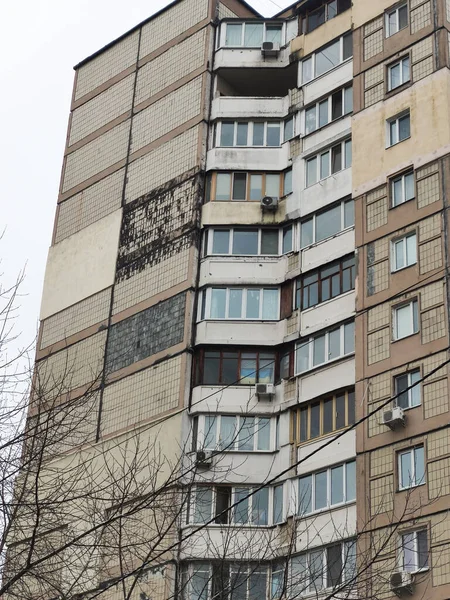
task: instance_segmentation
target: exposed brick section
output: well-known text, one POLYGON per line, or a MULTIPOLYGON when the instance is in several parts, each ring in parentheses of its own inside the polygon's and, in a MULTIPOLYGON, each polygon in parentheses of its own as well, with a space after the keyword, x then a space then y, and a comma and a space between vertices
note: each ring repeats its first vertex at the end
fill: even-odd
POLYGON ((184 318, 186 299, 186 294, 179 294, 116 324, 111 327, 108 341, 106 367, 107 372, 113 372, 155 354, 182 342, 184 335, 184 318))

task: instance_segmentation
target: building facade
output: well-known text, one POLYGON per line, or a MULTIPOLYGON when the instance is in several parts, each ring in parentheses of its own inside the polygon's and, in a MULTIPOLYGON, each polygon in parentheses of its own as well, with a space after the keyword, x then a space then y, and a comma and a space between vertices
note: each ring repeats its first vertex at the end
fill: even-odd
MULTIPOLYGON (((68 543, 52 584, 40 581, 37 567, 27 586, 48 598, 78 594, 190 600, 275 598, 389 598, 406 593, 442 600, 450 596, 450 524, 448 520, 450 455, 448 371, 449 326, 447 189, 450 184, 450 2, 446 0, 302 0, 268 20, 239 0, 179 0, 77 66, 53 237, 46 270, 36 362, 37 390, 47 404, 29 415, 62 411, 67 430, 45 459, 43 468, 63 475, 76 464, 92 492, 56 531, 62 537, 89 530, 96 487, 108 490, 96 507, 104 520, 100 537, 81 558, 68 543)), ((30 537, 26 527, 10 544, 19 551, 30 537)), ((61 542, 49 526, 42 534, 50 548, 61 542)))

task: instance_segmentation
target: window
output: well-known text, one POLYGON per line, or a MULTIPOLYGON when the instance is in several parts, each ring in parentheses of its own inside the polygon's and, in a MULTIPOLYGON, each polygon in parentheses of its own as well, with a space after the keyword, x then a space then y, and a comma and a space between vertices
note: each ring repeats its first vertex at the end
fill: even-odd
POLYGON ((390 147, 410 137, 410 115, 409 110, 408 112, 387 121, 387 136, 388 140, 387 146, 390 147))
POLYGON ((330 264, 316 271, 303 275, 297 279, 296 285, 295 308, 306 309, 331 299, 339 295, 354 289, 355 285, 355 257, 351 256, 330 264))
POLYGON ((288 169, 288 170, 284 172, 284 176, 283 189, 284 195, 286 195, 292 193, 293 189, 292 178, 292 169, 288 169))
POLYGON ((420 379, 420 370, 417 369, 398 376, 394 378, 396 399, 396 405, 404 409, 412 408, 421 404, 420 391, 420 384, 418 383, 420 379), (409 386, 415 386, 408 390, 409 386))
POLYGON ((353 53, 352 40, 352 33, 350 32, 316 52, 302 62, 302 82, 304 84, 332 69, 346 60, 352 57, 353 53))
POLYGON ((399 489, 406 489, 424 484, 425 480, 424 446, 422 445, 398 453, 399 485, 399 489))
POLYGON ((296 374, 301 373, 346 355, 354 352, 354 321, 328 331, 323 334, 303 340, 296 345, 296 374))
POLYGON ((257 383, 275 383, 276 353, 268 351, 259 351, 247 348, 243 350, 201 350, 197 358, 197 378, 196 385, 227 385, 231 384, 242 385, 253 385, 257 383))
POLYGON ((308 33, 312 31, 337 15, 351 7, 351 0, 324 0, 322 5, 304 15, 302 19, 302 26, 301 33, 308 33))
POLYGON ((181 596, 183 600, 268 600, 269 567, 258 563, 227 563, 223 561, 211 563, 195 561, 197 562, 183 566, 181 580, 181 596))
POLYGON ((291 443, 299 444, 319 437, 341 429, 355 422, 355 396, 354 389, 352 388, 326 397, 308 404, 297 407, 291 411, 291 443))
POLYGON ((270 451, 273 446, 271 440, 271 419, 267 417, 261 417, 238 415, 207 414, 194 417, 194 428, 197 432, 196 445, 193 445, 193 450, 206 449, 220 451, 234 451, 247 452, 270 451))
POLYGON ((394 340, 399 340, 419 332, 418 315, 418 303, 416 299, 410 302, 394 308, 393 311, 394 340))
POLYGON ((388 66, 388 92, 402 85, 410 80, 410 60, 409 55, 396 62, 388 66))
POLYGON ((342 504, 355 501, 356 495, 356 480, 355 461, 350 462, 335 466, 313 474, 307 475, 299 478, 298 493, 298 515, 304 515, 316 511, 326 509, 336 505, 342 504))
POLYGON ((203 291, 203 301, 202 314, 206 315, 205 319, 252 320, 279 320, 279 288, 209 288, 203 291))
POLYGON ((314 215, 301 223, 300 230, 300 248, 304 248, 312 244, 316 243, 333 236, 346 229, 354 225, 354 203, 351 198, 334 205, 314 215))
POLYGON ((295 136, 295 127, 294 117, 290 117, 284 121, 284 132, 283 139, 285 142, 289 140, 295 136))
POLYGON ((206 201, 255 201, 259 202, 265 195, 278 198, 284 194, 282 187, 282 178, 280 173, 219 172, 214 174, 207 179, 207 190, 210 190, 206 197, 206 201))
POLYGON ((230 228, 211 229, 207 231, 205 246, 205 254, 212 255, 255 256, 276 256, 292 251, 292 245, 286 239, 289 235, 292 241, 292 226, 290 225, 281 229, 264 229, 254 228, 244 229, 238 228, 228 229, 230 228))
POLYGON ((353 98, 352 85, 336 91, 328 97, 316 103, 305 110, 305 133, 308 134, 353 111, 353 98))
POLYGON ((292 557, 291 562, 291 577, 289 583, 289 598, 301 598, 305 594, 310 592, 316 594, 321 590, 338 586, 355 578, 356 574, 356 540, 349 540, 324 547, 316 548, 308 552, 292 557))
POLYGON ((386 38, 391 36, 408 26, 408 12, 407 3, 399 5, 394 9, 386 13, 385 18, 386 34, 386 38))
POLYGON ((283 34, 283 23, 263 23, 259 22, 227 22, 222 25, 221 33, 222 37, 221 44, 226 46, 256 48, 260 48, 263 42, 268 41, 282 45, 284 37, 283 34))
POLYGON ((391 242, 391 269, 393 272, 411 266, 417 262, 417 237, 415 232, 391 242))
POLYGON ((320 180, 324 179, 337 172, 350 167, 352 162, 351 151, 351 140, 346 140, 329 148, 317 155, 306 160, 306 188, 316 183, 320 180))
POLYGON ((216 130, 216 145, 220 147, 237 147, 241 146, 258 147, 275 147, 280 146, 283 140, 282 135, 284 132, 284 142, 293 137, 294 131, 294 124, 293 117, 284 123, 279 121, 273 122, 256 122, 224 121, 217 123, 216 130))
POLYGON ((395 207, 414 198, 415 197, 414 186, 414 175, 412 171, 408 172, 393 178, 390 182, 392 206, 395 207))
POLYGON ((407 533, 401 535, 401 544, 400 548, 402 569, 409 572, 414 572, 428 568, 428 549, 427 530, 423 528, 422 530, 414 531, 407 533))

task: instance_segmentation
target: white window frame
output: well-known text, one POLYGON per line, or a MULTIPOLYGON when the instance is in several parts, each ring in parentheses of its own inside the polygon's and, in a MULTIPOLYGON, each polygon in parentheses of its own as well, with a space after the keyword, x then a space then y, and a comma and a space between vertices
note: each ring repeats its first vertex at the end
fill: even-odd
POLYGON ((418 299, 414 299, 410 301, 393 307, 393 341, 401 340, 416 334, 420 331, 418 299), (407 308, 405 307, 409 307, 410 316, 411 324, 410 333, 403 336, 399 337, 398 326, 398 311, 407 308), (417 330, 414 329, 415 326, 414 321, 414 317, 416 317, 417 330))
POLYGON ((356 502, 356 470, 355 471, 355 484, 354 497, 347 499, 346 495, 347 487, 347 473, 348 465, 353 464, 355 469, 356 469, 356 460, 351 460, 343 463, 339 463, 312 473, 306 473, 298 478, 297 483, 297 492, 296 512, 297 516, 302 517, 312 514, 322 512, 337 507, 356 502), (331 499, 331 484, 332 470, 343 466, 343 501, 332 504, 331 499), (315 507, 315 498, 316 476, 325 472, 327 475, 327 496, 325 506, 318 508, 315 507), (311 510, 308 512, 301 512, 301 506, 302 498, 300 495, 300 480, 307 477, 311 477, 311 510))
POLYGON ((399 563, 402 569, 412 573, 417 573, 427 571, 429 570, 429 537, 427 528, 421 528, 416 530, 402 533, 399 539, 399 563), (419 553, 418 534, 424 532, 426 533, 427 551, 427 565, 420 567, 419 564, 419 553), (415 562, 413 569, 407 569, 407 565, 405 563, 405 554, 404 549, 406 545, 405 538, 413 536, 413 547, 409 549, 412 554, 414 554, 415 562))
MULTIPOLYGON (((207 598, 208 600, 212 597, 214 566, 211 562, 205 560, 201 561, 192 562, 184 566, 182 572, 182 588, 180 597, 184 600, 199 600, 198 590, 192 590, 196 573, 203 573, 202 580, 206 585, 201 589, 202 594, 201 598, 207 598)), ((253 578, 258 575, 264 576, 264 581, 266 590, 266 594, 259 600, 268 600, 271 598, 268 592, 270 581, 270 565, 266 566, 258 562, 230 562, 221 564, 220 569, 227 568, 227 578, 229 581, 225 586, 229 588, 234 575, 238 568, 238 573, 244 575, 246 582, 246 590, 241 592, 243 597, 245 593, 245 600, 249 600, 251 591, 248 585, 251 577, 253 578)))
MULTIPOLYGON (((281 256, 286 253, 292 252, 292 249, 283 252, 283 239, 286 228, 287 229, 294 226, 290 225, 290 226, 278 228, 278 251, 277 254, 263 254, 261 250, 262 244, 262 232, 267 230, 260 228, 248 228, 257 230, 258 236, 258 250, 257 254, 235 254, 232 252, 233 248, 233 237, 235 231, 240 231, 242 230, 237 228, 217 227, 208 228, 208 235, 207 246, 205 249, 205 255, 213 257, 214 256, 228 256, 232 257, 247 256, 251 256, 268 257, 268 258, 281 256), (218 253, 213 253, 213 249, 214 235, 216 231, 229 231, 229 237, 228 252, 224 254, 218 253)), ((273 228, 274 231, 277 228, 273 228)))
POLYGON ((351 167, 352 159, 347 165, 346 152, 347 144, 350 144, 351 149, 351 138, 348 138, 323 149, 320 153, 305 158, 305 188, 309 188, 326 179, 333 176, 346 169, 351 167), (340 145, 341 147, 341 169, 332 172, 332 149, 340 145), (316 162, 315 166, 316 172, 316 176, 314 181, 310 183, 308 180, 308 166, 314 159, 316 162), (328 164, 328 173, 323 176, 322 171, 322 157, 325 157, 328 153, 328 157, 325 159, 328 164))
POLYGON ((212 450, 216 452, 235 452, 246 453, 250 452, 259 453, 271 453, 275 450, 274 429, 274 423, 272 418, 268 415, 264 417, 252 415, 238 415, 204 414, 198 416, 197 448, 200 449, 212 450), (253 435, 253 449, 247 450, 239 448, 239 433, 244 425, 243 418, 255 418, 255 425, 253 435), (232 443, 225 448, 222 448, 221 437, 221 421, 222 417, 235 417, 235 425, 234 429, 235 433, 232 443), (264 450, 258 449, 260 424, 260 419, 269 419, 269 447, 264 450), (207 445, 207 438, 211 436, 207 422, 208 417, 214 420, 211 426, 211 430, 214 446, 207 445))
POLYGON ((408 3, 406 2, 402 2, 395 7, 392 10, 388 10, 385 14, 385 33, 386 33, 385 37, 387 38, 391 37, 400 31, 407 28, 409 24, 408 3), (400 29, 399 16, 399 11, 406 6, 407 20, 406 25, 400 29), (396 15, 396 25, 394 31, 390 32, 389 27, 389 20, 392 15, 396 15))
POLYGON ((426 467, 425 448, 423 444, 405 450, 399 451, 397 456, 398 464, 398 490, 404 490, 425 485, 426 481, 426 467), (412 478, 409 485, 403 486, 401 481, 404 479, 402 471, 402 456, 405 456, 409 454, 409 459, 410 473, 412 473, 412 478), (424 476, 422 480, 416 482, 416 466, 417 462, 415 457, 416 451, 419 447, 422 451, 423 459, 423 470, 424 476))
POLYGON ((284 129, 285 121, 280 120, 272 121, 254 121, 236 120, 234 121, 226 119, 217 122, 215 129, 215 147, 220 148, 249 148, 279 148, 288 139, 284 139, 284 129), (232 122, 234 127, 233 132, 233 144, 230 146, 221 146, 221 131, 223 122, 230 123, 232 122), (268 136, 267 133, 269 125, 278 125, 280 132, 280 143, 276 146, 268 145, 267 140, 268 136), (263 145, 253 145, 253 131, 255 123, 262 124, 264 125, 263 145), (237 144, 237 133, 239 124, 247 124, 247 144, 237 144))
POLYGON ((417 263, 417 232, 415 231, 410 232, 404 236, 395 239, 391 241, 391 272, 396 272, 409 267, 417 263), (403 256, 404 262, 403 266, 398 266, 396 258, 397 254, 396 250, 399 245, 401 245, 401 251, 403 256), (414 238, 414 254, 410 257, 408 250, 409 248, 408 241, 414 238))
POLYGON ((389 148, 409 139, 411 136, 411 121, 409 108, 407 111, 403 111, 402 113, 391 118, 386 121, 386 148, 389 148), (400 138, 400 121, 404 120, 406 119, 408 120, 408 124, 409 134, 401 140, 400 138))
POLYGON ((303 131, 305 136, 310 134, 322 128, 339 119, 352 114, 353 110, 353 105, 350 110, 346 110, 345 94, 345 90, 348 89, 352 90, 352 83, 339 89, 311 105, 306 107, 303 112, 303 131), (334 119, 332 117, 332 97, 340 91, 342 95, 342 102, 343 110, 342 114, 334 119), (313 109, 315 109, 315 119, 316 125, 314 129, 307 130, 307 121, 306 116, 308 111, 313 109), (327 102, 327 122, 322 125, 319 124, 320 110, 320 106, 325 102, 327 102))
POLYGON ((350 321, 339 326, 331 328, 320 335, 315 335, 296 344, 295 353, 295 375, 297 376, 305 373, 313 369, 319 368, 326 364, 334 362, 347 356, 351 356, 355 351, 354 346, 351 351, 345 353, 345 328, 352 324, 354 325, 354 321, 350 321), (329 353, 329 342, 330 334, 335 332, 335 331, 339 330, 339 335, 340 355, 327 360, 329 353), (324 362, 314 364, 314 344, 316 340, 323 337, 324 339, 324 362), (303 346, 307 345, 308 355, 308 367, 303 370, 298 370, 298 349, 303 346))
MULTIPOLYGON (((245 27, 247 23, 251 25, 262 22, 260 21, 251 21, 234 20, 236 21, 229 20, 221 23, 219 43, 219 48, 244 48, 249 50, 256 49, 260 49, 261 45, 253 46, 248 46, 244 44, 245 38, 245 27), (233 25, 242 24, 241 35, 241 45, 226 45, 226 29, 229 24, 233 25)), ((271 26, 276 25, 281 26, 281 42, 280 47, 284 46, 286 42, 286 23, 278 21, 270 21, 266 22, 263 22, 263 44, 267 39, 267 26, 271 26)))
POLYGON ((272 286, 260 287, 242 287, 238 286, 228 287, 212 286, 214 287, 208 287, 204 292, 206 297, 204 298, 205 304, 205 320, 224 321, 265 321, 274 322, 280 320, 280 288, 272 286), (247 290, 260 290, 259 311, 259 316, 254 318, 244 317, 246 316, 236 317, 229 317, 229 304, 230 290, 242 290, 242 294, 241 315, 245 315, 247 304, 247 290), (274 318, 268 319, 263 318, 263 294, 264 290, 277 290, 278 294, 277 313, 278 317, 274 318), (211 297, 213 289, 222 289, 226 290, 225 317, 210 317, 211 307, 211 297))
MULTIPOLYGON (((398 397, 402 392, 398 392, 398 386, 397 382, 400 377, 407 377, 407 388, 413 385, 415 379, 420 380, 421 376, 420 369, 413 369, 413 370, 400 374, 394 377, 394 387, 395 395, 397 396, 395 402, 396 406, 400 406, 398 402, 398 397)), ((402 407, 404 411, 416 407, 421 405, 421 387, 420 383, 416 383, 415 387, 407 390, 406 392, 407 396, 408 406, 402 407), (416 391, 418 398, 418 402, 414 403, 413 398, 414 391, 416 391)))
POLYGON ((345 36, 353 36, 351 31, 343 35, 338 38, 338 40, 334 40, 322 48, 315 52, 305 59, 298 65, 301 70, 301 79, 303 85, 310 82, 314 80, 318 77, 322 77, 331 70, 336 68, 345 62, 353 59, 353 56, 343 59, 344 41, 345 36), (336 65, 331 66, 328 70, 324 72, 319 75, 316 75, 316 56, 320 53, 327 48, 331 46, 336 43, 340 44, 339 45, 339 52, 340 56, 339 61, 336 65), (304 64, 308 62, 310 61, 310 65, 311 78, 305 78, 304 73, 304 64))
MULTIPOLYGON (((340 201, 341 213, 341 229, 336 233, 326 238, 321 239, 320 241, 316 241, 317 225, 317 215, 320 214, 326 213, 326 210, 323 210, 318 213, 314 213, 309 218, 305 219, 300 223, 299 228, 299 249, 304 250, 317 244, 322 243, 329 239, 330 239, 343 232, 350 230, 354 228, 354 218, 352 225, 345 226, 345 205, 351 201, 353 204, 353 210, 354 212, 354 201, 351 197, 340 201), (307 222, 312 219, 312 233, 313 241, 310 243, 303 246, 301 238, 301 224, 307 222)), ((328 209, 332 209, 337 205, 334 205, 327 207, 328 209)))
POLYGON ((412 201, 415 197, 415 192, 414 171, 410 170, 400 175, 391 178, 389 183, 390 187, 391 199, 391 206, 394 208, 406 202, 412 201), (406 177, 412 177, 413 189, 414 195, 410 198, 406 198, 406 177), (395 185, 394 185, 397 181, 401 181, 402 187, 401 198, 397 202, 395 196, 395 185))
POLYGON ((403 85, 411 80, 411 65, 410 56, 408 55, 403 57, 399 60, 387 66, 387 85, 388 91, 394 90, 403 85), (400 80, 402 82, 395 86, 392 85, 392 69, 399 66, 401 75, 400 80), (403 67, 405 62, 409 63, 408 64, 408 78, 404 80, 403 74, 404 70, 403 67))
POLYGON ((280 198, 280 188, 282 180, 283 171, 279 172, 265 171, 217 171, 215 181, 215 190, 214 199, 212 199, 212 194, 210 194, 210 201, 217 202, 260 202, 265 195, 269 195, 267 191, 267 176, 273 176, 278 177, 278 195, 269 194, 274 197, 280 198), (230 175, 230 186, 229 190, 230 198, 225 200, 217 200, 217 180, 220 175, 230 175), (235 175, 245 174, 246 178, 245 185, 245 199, 239 199, 233 198, 233 192, 235 175), (261 194, 261 198, 254 200, 250 200, 251 182, 251 176, 261 176, 263 180, 261 194))

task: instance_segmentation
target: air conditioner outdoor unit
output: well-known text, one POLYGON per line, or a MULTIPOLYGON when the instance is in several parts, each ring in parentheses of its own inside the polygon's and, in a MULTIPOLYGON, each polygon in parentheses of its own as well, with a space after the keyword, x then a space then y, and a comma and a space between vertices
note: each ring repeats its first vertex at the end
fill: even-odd
POLYGON ((387 410, 383 412, 383 424, 388 426, 392 430, 396 428, 396 427, 400 425, 405 426, 405 417, 403 409, 400 407, 394 407, 393 409, 387 410))
POLYGON ((261 200, 260 202, 261 206, 264 210, 272 211, 276 211, 278 206, 278 198, 276 197, 264 196, 261 200))
POLYGON ((402 570, 401 571, 393 572, 390 577, 390 586, 392 591, 398 596, 406 594, 412 595, 414 590, 414 586, 413 575, 409 572, 402 570))
POLYGON ((212 466, 212 452, 210 451, 200 450, 196 452, 196 465, 199 467, 207 467, 205 468, 212 466))
POLYGON ((275 393, 274 384, 268 383, 258 383, 255 387, 255 393, 258 399, 265 399, 270 400, 274 397, 275 393))
POLYGON ((265 56, 274 56, 276 57, 280 51, 280 46, 279 44, 274 42, 266 41, 261 46, 261 53, 265 56))

